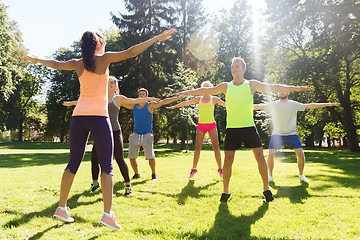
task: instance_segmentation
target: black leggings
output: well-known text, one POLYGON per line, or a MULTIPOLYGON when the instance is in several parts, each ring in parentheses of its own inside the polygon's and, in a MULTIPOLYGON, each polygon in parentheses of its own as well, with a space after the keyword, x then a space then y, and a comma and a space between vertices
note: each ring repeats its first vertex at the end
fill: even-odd
MULTIPOLYGON (((116 131, 113 131, 114 152, 114 156, 118 165, 119 165, 120 171, 123 177, 125 182, 130 182, 129 172, 128 167, 124 159, 123 146, 123 142, 121 129, 116 131)), ((92 152, 91 160, 92 176, 93 180, 98 180, 99 172, 99 163, 96 151, 95 144, 93 145, 92 152)))

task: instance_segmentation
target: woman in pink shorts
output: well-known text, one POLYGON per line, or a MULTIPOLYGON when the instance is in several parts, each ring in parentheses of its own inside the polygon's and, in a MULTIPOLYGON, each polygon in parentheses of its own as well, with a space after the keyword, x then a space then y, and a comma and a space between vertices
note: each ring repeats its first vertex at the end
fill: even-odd
MULTIPOLYGON (((193 167, 188 178, 192 178, 197 172, 197 165, 199 160, 201 148, 202 148, 204 136, 208 132, 210 137, 215 156, 216 161, 218 166, 218 172, 221 178, 222 176, 222 169, 220 147, 219 149, 218 132, 216 126, 216 122, 214 118, 214 108, 216 103, 224 107, 227 105, 219 97, 208 95, 197 97, 191 100, 185 101, 176 105, 166 108, 168 109, 172 109, 187 106, 194 104, 199 104, 199 118, 196 136, 195 150, 194 154, 193 163, 193 167)), ((213 87, 213 85, 210 81, 202 82, 201 87, 213 87)))

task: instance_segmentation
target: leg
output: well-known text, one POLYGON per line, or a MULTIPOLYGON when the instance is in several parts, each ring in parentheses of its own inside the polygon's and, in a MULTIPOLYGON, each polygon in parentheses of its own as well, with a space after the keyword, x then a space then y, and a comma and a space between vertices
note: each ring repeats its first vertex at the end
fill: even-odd
POLYGON ((274 160, 277 150, 275 149, 269 149, 268 155, 267 158, 268 171, 268 175, 272 177, 273 175, 274 164, 274 160))
POLYGON ((215 128, 209 132, 210 138, 211 138, 212 146, 215 156, 216 161, 218 166, 218 169, 222 169, 221 156, 219 145, 218 135, 217 128, 215 128))
POLYGON ((72 184, 75 176, 75 174, 71 173, 69 169, 66 169, 63 174, 61 182, 60 195, 59 206, 61 207, 65 207, 72 184))
POLYGON ((305 156, 304 152, 302 148, 298 148, 293 150, 295 151, 297 158, 297 163, 299 171, 299 175, 303 175, 304 167, 305 163, 306 159, 305 161, 305 156))
POLYGON ((138 166, 136 158, 132 158, 134 159, 130 159, 130 161, 132 168, 134 172, 134 174, 139 174, 138 170, 138 166))
POLYGON ((114 156, 118 165, 120 169, 120 171, 124 179, 125 183, 126 186, 131 184, 130 183, 129 170, 127 165, 124 159, 123 148, 123 142, 122 137, 121 130, 119 130, 113 132, 114 142, 114 156))
POLYGON ((261 147, 257 147, 259 148, 252 148, 253 153, 256 160, 258 164, 258 170, 261 176, 263 184, 263 190, 265 191, 269 189, 268 181, 267 166, 263 153, 263 148, 261 147))
POLYGON ((68 197, 75 175, 80 164, 83 158, 85 153, 85 149, 87 141, 89 135, 89 131, 83 127, 82 119, 75 117, 73 117, 71 121, 70 128, 70 159, 68 164, 63 174, 61 182, 60 195, 59 206, 65 208, 68 197))
POLYGON ((149 160, 149 165, 151 169, 152 173, 152 174, 156 174, 156 167, 155 169, 156 165, 155 159, 149 159, 148 162, 149 160))
POLYGON ((98 178, 100 170, 99 166, 99 162, 98 161, 96 149, 95 144, 92 149, 91 158, 91 163, 92 175, 93 185, 98 185, 98 178))
POLYGON ((223 170, 223 192, 226 193, 230 193, 229 191, 229 187, 230 179, 232 171, 232 166, 234 159, 235 154, 235 150, 225 150, 225 156, 223 170))
POLYGON ((199 162, 200 153, 203 143, 203 138, 204 140, 205 133, 198 129, 197 128, 196 137, 195 146, 195 150, 193 158, 193 168, 197 169, 198 160, 199 162))
POLYGON ((104 212, 110 214, 111 206, 112 206, 113 194, 113 176, 104 172, 101 175, 101 183, 102 191, 104 206, 104 212))

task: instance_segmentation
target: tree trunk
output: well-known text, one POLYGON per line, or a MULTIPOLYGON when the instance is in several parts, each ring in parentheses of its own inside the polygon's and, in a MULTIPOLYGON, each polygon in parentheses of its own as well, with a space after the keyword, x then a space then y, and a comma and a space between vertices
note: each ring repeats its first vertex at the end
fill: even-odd
POLYGON ((305 138, 305 146, 308 147, 315 147, 314 142, 314 134, 311 134, 305 138))
POLYGON ((19 130, 18 137, 18 141, 21 142, 23 141, 23 117, 21 112, 19 121, 19 125, 18 132, 19 130))

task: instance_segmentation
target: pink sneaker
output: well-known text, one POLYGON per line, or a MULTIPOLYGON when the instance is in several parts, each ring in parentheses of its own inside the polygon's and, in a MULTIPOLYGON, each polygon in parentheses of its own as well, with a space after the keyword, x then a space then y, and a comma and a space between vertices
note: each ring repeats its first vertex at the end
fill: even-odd
POLYGON ((222 178, 223 177, 222 168, 220 168, 216 171, 218 172, 220 177, 222 178))
POLYGON ((193 168, 192 168, 190 173, 189 178, 192 178, 195 174, 196 172, 197 174, 197 169, 193 168))
POLYGON ((104 212, 102 219, 100 220, 100 224, 101 223, 106 226, 115 230, 121 230, 121 227, 118 223, 117 225, 116 219, 113 213, 112 212, 109 214, 105 214, 104 212), (110 217, 108 216, 105 215, 110 215, 110 217))
POLYGON ((69 209, 68 207, 62 208, 58 207, 55 212, 53 216, 54 217, 55 217, 64 222, 68 222, 69 223, 74 222, 74 219, 68 215, 67 209, 68 211, 69 209), (66 210, 63 210, 64 209, 66 210))

